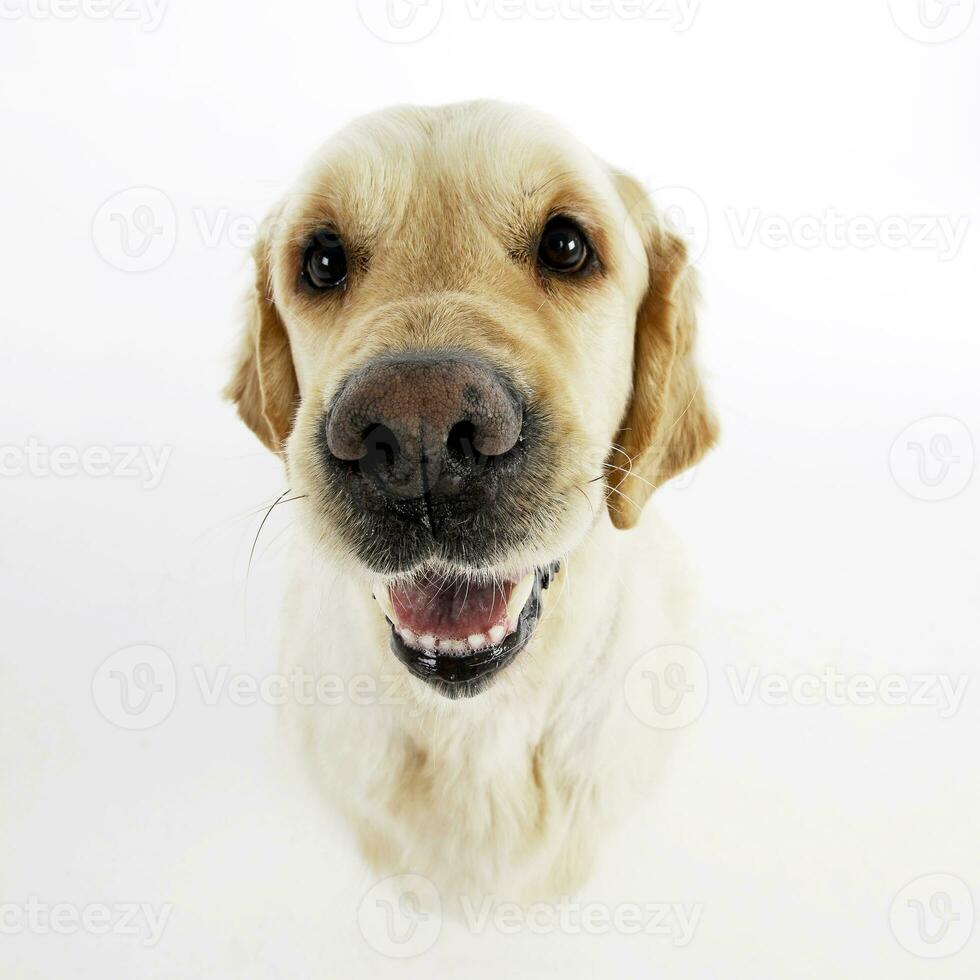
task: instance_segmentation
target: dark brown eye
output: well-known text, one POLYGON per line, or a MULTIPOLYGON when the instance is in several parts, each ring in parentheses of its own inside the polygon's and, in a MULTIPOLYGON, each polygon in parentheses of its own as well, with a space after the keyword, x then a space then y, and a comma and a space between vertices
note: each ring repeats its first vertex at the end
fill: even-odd
POLYGON ((347 279, 347 257, 342 241, 335 232, 326 229, 315 232, 308 245, 303 259, 303 277, 309 285, 318 290, 326 290, 340 287, 347 279))
POLYGON ((557 216, 549 220, 542 232, 538 248, 538 261, 542 267, 552 272, 568 274, 582 271, 590 257, 590 249, 586 235, 574 221, 564 216, 557 216))

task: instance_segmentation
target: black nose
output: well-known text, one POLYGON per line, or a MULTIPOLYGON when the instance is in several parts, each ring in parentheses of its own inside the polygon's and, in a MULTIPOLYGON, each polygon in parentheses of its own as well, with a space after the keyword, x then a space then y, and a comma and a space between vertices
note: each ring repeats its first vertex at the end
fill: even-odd
POLYGON ((334 461, 351 468, 389 495, 396 498, 451 497, 465 492, 474 482, 512 459, 521 437, 524 413, 522 399, 502 374, 476 355, 454 352, 423 352, 384 356, 371 361, 346 381, 329 411, 326 423, 326 446, 334 461))

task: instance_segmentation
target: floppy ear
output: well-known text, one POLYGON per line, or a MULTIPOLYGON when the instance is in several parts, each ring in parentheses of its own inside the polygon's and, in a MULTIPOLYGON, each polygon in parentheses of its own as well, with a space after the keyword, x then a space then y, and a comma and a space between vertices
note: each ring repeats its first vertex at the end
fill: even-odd
POLYGON ((643 506, 655 488, 696 463, 715 442, 718 425, 705 397, 694 355, 698 290, 695 270, 688 264, 686 247, 653 208, 642 187, 630 177, 618 173, 613 177, 628 209, 643 238, 648 274, 647 289, 639 309, 635 328, 632 395, 616 440, 619 447, 610 455, 608 505, 614 526, 625 529, 635 526, 643 506))
POLYGON ((279 454, 283 454, 283 444, 291 431, 299 399, 297 382, 288 338, 272 297, 267 239, 262 234, 253 251, 256 270, 256 278, 247 298, 246 320, 233 376, 223 394, 235 403, 242 419, 268 448, 279 454))

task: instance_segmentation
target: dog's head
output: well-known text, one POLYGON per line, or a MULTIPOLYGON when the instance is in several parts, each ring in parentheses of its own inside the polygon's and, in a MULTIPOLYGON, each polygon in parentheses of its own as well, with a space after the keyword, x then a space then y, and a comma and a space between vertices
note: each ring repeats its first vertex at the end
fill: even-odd
POLYGON ((697 460, 712 444, 716 430, 692 357, 697 289, 681 242, 661 221, 634 180, 613 171, 547 120, 522 109, 482 103, 427 109, 394 109, 360 120, 329 142, 263 228, 255 253, 257 272, 245 334, 229 393, 244 420, 268 447, 285 458, 292 493, 302 495, 321 544, 371 576, 380 613, 391 621, 391 648, 413 673, 450 695, 475 693, 527 644, 537 623, 549 580, 606 510, 617 528, 631 528, 653 489, 697 460))

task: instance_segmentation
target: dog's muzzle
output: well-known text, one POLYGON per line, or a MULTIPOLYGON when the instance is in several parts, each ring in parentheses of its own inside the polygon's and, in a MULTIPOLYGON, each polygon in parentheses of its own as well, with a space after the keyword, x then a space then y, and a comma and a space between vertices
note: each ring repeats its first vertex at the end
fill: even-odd
POLYGON ((548 526, 554 495, 548 493, 549 470, 545 420, 529 397, 506 374, 472 352, 440 350, 394 353, 375 358, 345 380, 325 415, 320 442, 324 473, 324 503, 337 515, 337 522, 360 560, 377 575, 375 595, 392 627, 392 650, 411 672, 450 696, 475 694, 527 644, 538 620, 542 594, 556 568, 533 568, 512 578, 490 572, 493 568, 521 566, 519 557, 548 526))
POLYGON ((408 573, 433 560, 478 571, 494 565, 514 566, 514 556, 526 550, 529 538, 547 524, 555 499, 548 493, 552 457, 547 422, 533 399, 503 372, 471 352, 439 350, 385 355, 372 360, 345 380, 325 414, 319 433, 323 504, 359 559, 374 572, 389 575, 408 573))

